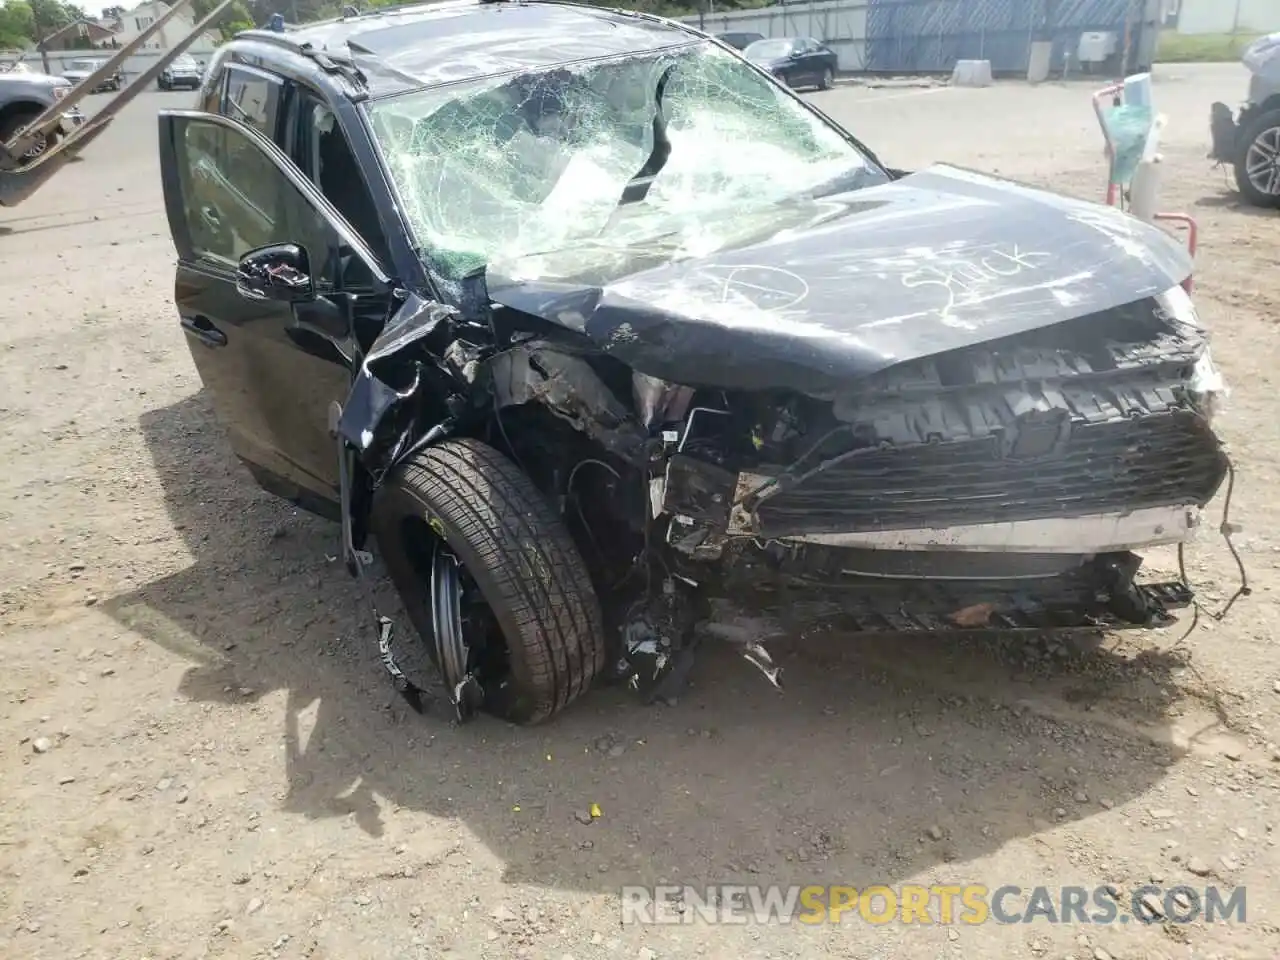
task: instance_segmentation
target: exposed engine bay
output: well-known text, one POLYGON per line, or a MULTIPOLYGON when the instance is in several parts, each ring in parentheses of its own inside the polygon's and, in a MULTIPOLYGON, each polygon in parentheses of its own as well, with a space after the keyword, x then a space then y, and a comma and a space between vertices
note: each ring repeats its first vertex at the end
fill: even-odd
MULTIPOLYGON (((778 635, 820 628, 847 631, 1090 629, 1164 624, 1193 598, 1185 582, 1140 583, 1138 548, 1184 542, 1232 468, 1209 423, 1224 391, 1185 293, 1175 291, 1013 336, 886 367, 827 400, 788 390, 745 391, 676 385, 627 368, 568 331, 498 306, 486 330, 442 313, 430 335, 449 379, 474 386, 470 397, 457 396, 451 422, 482 417, 488 441, 508 452, 555 505, 582 550, 608 622, 614 677, 629 680, 652 697, 670 695, 688 673, 688 660, 703 635, 733 639, 773 683, 780 679, 758 633, 737 631, 720 601, 760 612, 778 635)), ((484 679, 447 676, 450 686, 484 679)))

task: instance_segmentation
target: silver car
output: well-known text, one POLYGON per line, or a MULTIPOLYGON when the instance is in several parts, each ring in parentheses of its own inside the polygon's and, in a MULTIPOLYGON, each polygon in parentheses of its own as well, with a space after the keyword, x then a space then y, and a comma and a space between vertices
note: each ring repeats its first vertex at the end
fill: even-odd
MULTIPOLYGON (((67 69, 63 70, 62 76, 74 85, 83 82, 108 62, 105 58, 99 59, 86 58, 72 61, 67 69)), ((100 80, 95 86, 91 92, 95 93, 116 91, 120 89, 122 84, 122 78, 120 73, 118 69, 114 73, 100 80)))
POLYGON ((1217 101, 1211 107, 1212 159, 1233 168, 1237 187, 1250 203, 1265 207, 1280 207, 1280 33, 1274 33, 1255 40, 1245 51, 1242 61, 1251 74, 1247 99, 1236 117, 1228 105, 1217 101))
MULTIPOLYGON (((74 85, 67 79, 23 69, 0 73, 0 143, 8 143, 49 107, 62 100, 74 85)), ((85 120, 79 109, 73 108, 65 113, 57 130, 40 136, 22 155, 22 161, 31 161, 43 154, 59 137, 67 135, 85 120)))

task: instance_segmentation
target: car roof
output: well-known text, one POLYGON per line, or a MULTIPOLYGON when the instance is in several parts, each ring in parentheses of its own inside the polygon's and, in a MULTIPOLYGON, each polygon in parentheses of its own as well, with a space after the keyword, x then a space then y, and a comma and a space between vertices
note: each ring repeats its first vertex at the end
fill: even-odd
POLYGON ((333 56, 350 57, 367 77, 370 96, 512 72, 532 71, 582 61, 641 53, 697 42, 698 35, 675 23, 650 16, 571 3, 512 0, 449 0, 376 10, 369 13, 309 25, 281 34, 258 30, 243 32, 240 38, 304 45, 333 56))

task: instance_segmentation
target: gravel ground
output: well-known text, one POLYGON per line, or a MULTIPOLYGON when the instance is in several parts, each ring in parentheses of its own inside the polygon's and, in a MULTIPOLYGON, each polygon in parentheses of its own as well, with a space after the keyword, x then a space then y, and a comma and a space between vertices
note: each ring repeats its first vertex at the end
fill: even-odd
MULTIPOLYGON (((357 592, 333 556, 337 530, 261 493, 228 454, 171 309, 172 253, 157 180, 154 113, 187 95, 143 95, 90 151, 28 205, 0 214, 1 396, 10 461, 0 480, 0 514, 9 548, 0 558, 0 877, 0 956, 18 958, 640 958, 891 957, 1256 958, 1280 956, 1275 891, 1280 675, 1272 650, 1278 551, 1276 349, 1275 215, 1242 208, 1206 158, 1208 103, 1242 97, 1247 77, 1234 65, 1160 70, 1156 98, 1168 117, 1165 198, 1201 222, 1197 298, 1234 391, 1220 423, 1240 466, 1235 515, 1255 591, 1225 622, 1107 638, 1100 645, 882 640, 780 650, 789 685, 779 694, 725 650, 708 652, 678 706, 647 709, 612 691, 595 693, 550 726, 525 732, 485 718, 464 728, 405 711, 368 648, 357 592), (621 884, 794 883, 1047 885, 1248 884, 1247 924, 869 925, 620 926, 621 884)), ((843 87, 814 99, 897 167, 949 160, 1092 198, 1100 195, 1105 169, 1086 85, 1001 85, 985 90, 843 87)), ((1192 554, 1191 574, 1212 603, 1234 590, 1234 568, 1215 536, 1216 513, 1192 554)))

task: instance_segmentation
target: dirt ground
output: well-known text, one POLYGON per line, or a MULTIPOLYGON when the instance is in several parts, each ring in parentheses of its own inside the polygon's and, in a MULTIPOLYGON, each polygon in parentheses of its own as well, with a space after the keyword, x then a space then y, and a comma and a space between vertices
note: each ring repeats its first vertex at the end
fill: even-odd
MULTIPOLYGON (((1206 158, 1210 101, 1238 102, 1247 85, 1242 68, 1185 66, 1160 70, 1156 103, 1168 116, 1165 204, 1199 218, 1198 302, 1234 391, 1220 422, 1240 469, 1233 516, 1254 589, 1225 622, 1106 638, 1101 645, 912 639, 779 648, 788 684, 779 694, 730 651, 709 650, 678 705, 645 709, 620 691, 598 691, 547 727, 520 731, 487 718, 458 729, 441 712, 416 717, 395 697, 370 647, 357 591, 334 557, 338 531, 260 492, 228 453, 171 308, 173 257, 158 186, 154 115, 159 106, 188 103, 186 94, 143 96, 95 146, 30 204, 0 215, 0 401, 9 466, 0 476, 0 658, 0 956, 7 958, 576 958, 1024 958, 1256 958, 1280 956, 1276 836, 1280 691, 1274 631, 1280 540, 1276 215, 1242 208, 1206 158), (877 926, 849 917, 841 925, 621 926, 622 884, 756 883, 1101 885, 1248 885, 1246 924, 877 926), (595 802, 603 816, 585 825, 577 815, 595 802)), ((1105 171, 1087 83, 983 90, 838 89, 815 100, 898 167, 950 159, 1089 198, 1100 196, 1105 171)), ((1190 554, 1190 573, 1212 606, 1235 590, 1235 570, 1217 535, 1219 502, 1190 554)))

